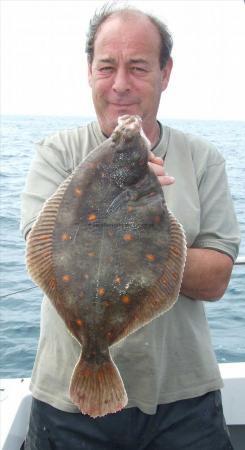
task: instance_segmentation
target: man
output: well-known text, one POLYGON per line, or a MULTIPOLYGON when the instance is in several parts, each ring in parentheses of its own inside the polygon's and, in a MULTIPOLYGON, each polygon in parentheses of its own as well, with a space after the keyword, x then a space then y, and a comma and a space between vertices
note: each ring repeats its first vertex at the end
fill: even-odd
POLYGON ((179 300, 171 310, 112 348, 112 355, 124 381, 129 400, 127 408, 118 413, 95 419, 81 414, 71 402, 68 391, 71 375, 80 353, 80 347, 67 330, 63 322, 47 298, 43 300, 40 340, 31 383, 33 401, 29 429, 25 446, 26 450, 66 449, 115 450, 119 449, 146 450, 227 450, 232 448, 223 416, 220 394, 222 383, 211 343, 202 300, 210 301, 221 298, 228 284, 234 261, 238 253, 239 233, 226 178, 223 158, 213 147, 202 140, 162 125, 156 118, 162 92, 167 88, 172 68, 171 50, 173 41, 165 25, 137 10, 125 8, 118 10, 105 8, 91 20, 87 43, 88 63, 88 75, 98 122, 73 130, 61 132, 39 143, 23 196, 22 217, 23 234, 26 238, 43 203, 87 154, 110 135, 117 123, 117 118, 125 113, 141 115, 144 131, 152 145, 150 164, 164 189, 167 204, 185 229, 188 247, 187 258, 179 300), (175 180, 165 174, 165 169, 174 176, 175 180))

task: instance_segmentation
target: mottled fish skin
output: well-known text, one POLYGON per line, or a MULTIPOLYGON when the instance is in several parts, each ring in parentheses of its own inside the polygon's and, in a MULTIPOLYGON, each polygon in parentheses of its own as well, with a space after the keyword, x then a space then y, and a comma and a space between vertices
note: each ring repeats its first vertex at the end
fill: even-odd
POLYGON ((82 354, 73 374, 70 391, 72 400, 82 412, 95 417, 118 411, 127 404, 127 397, 121 377, 110 356, 109 346, 120 340, 171 308, 177 300, 185 262, 186 248, 183 229, 167 208, 159 181, 148 165, 149 143, 142 130, 139 116, 123 116, 109 139, 91 152, 45 204, 30 234, 27 246, 27 265, 30 275, 49 297, 71 332, 82 346, 82 354))

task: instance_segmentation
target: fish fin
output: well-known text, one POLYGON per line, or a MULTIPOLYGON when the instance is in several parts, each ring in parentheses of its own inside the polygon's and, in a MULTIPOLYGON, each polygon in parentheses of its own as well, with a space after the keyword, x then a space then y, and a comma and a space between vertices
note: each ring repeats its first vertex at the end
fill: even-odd
POLYGON ((106 216, 109 217, 110 217, 110 215, 118 211, 119 208, 122 208, 122 205, 127 205, 127 201, 129 200, 129 193, 128 195, 129 190, 127 188, 127 190, 120 192, 113 200, 110 204, 106 212, 106 216))
POLYGON ((113 342, 113 344, 121 340, 138 329, 147 324, 172 308, 177 301, 182 281, 186 257, 186 243, 185 234, 182 226, 169 210, 170 226, 170 242, 168 256, 164 264, 162 275, 157 281, 155 285, 150 288, 143 289, 142 292, 134 295, 131 303, 135 302, 136 306, 132 311, 132 316, 129 318, 127 327, 118 333, 117 337, 113 342), (140 301, 136 301, 140 298, 140 301))
POLYGON ((93 361, 87 361, 82 354, 75 368, 71 379, 70 392, 71 399, 83 414, 87 414, 93 418, 103 416, 110 413, 115 413, 125 407, 128 401, 127 395, 120 374, 108 351, 108 358, 99 364, 93 361))
POLYGON ((71 176, 69 176, 59 187, 55 192, 44 204, 28 236, 26 250, 26 263, 28 272, 32 279, 56 305, 58 299, 58 295, 57 291, 56 278, 54 272, 52 256, 52 240, 58 209, 67 188, 70 182, 71 176))

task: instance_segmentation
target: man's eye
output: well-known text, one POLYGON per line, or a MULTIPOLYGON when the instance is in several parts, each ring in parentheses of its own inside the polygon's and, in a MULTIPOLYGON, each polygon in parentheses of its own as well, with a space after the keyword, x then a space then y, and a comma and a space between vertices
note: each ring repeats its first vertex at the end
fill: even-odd
POLYGON ((113 69, 113 67, 109 66, 103 66, 105 67, 100 67, 99 70, 101 72, 108 73, 106 72, 111 72, 113 69))
POLYGON ((135 66, 136 67, 132 67, 132 70, 137 73, 143 73, 147 71, 145 69, 141 67, 135 66))

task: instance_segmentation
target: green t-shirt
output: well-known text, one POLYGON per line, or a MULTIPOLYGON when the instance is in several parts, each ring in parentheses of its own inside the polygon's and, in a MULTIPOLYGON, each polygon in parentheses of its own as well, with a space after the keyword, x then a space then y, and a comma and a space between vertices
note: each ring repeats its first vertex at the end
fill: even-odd
MULTIPOLYGON (((121 374, 129 399, 127 407, 136 406, 146 413, 154 414, 158 404, 167 403, 182 399, 195 397, 223 386, 211 341, 209 330, 202 301, 194 301, 181 295, 172 309, 111 348, 111 354, 121 374)), ((186 234, 188 247, 216 249, 229 255, 235 260, 239 250, 239 231, 228 186, 224 159, 212 145, 197 137, 161 125, 161 137, 159 143, 153 150, 156 155, 165 158, 165 170, 176 179, 174 185, 163 188, 168 207, 183 226, 186 234)), ((31 166, 22 200, 22 231, 25 237, 37 216, 45 200, 51 196, 60 184, 86 156, 93 149, 105 140, 97 122, 71 130, 62 131, 38 143, 36 155, 31 166)), ((69 386, 72 373, 80 355, 81 347, 68 331, 63 322, 48 298, 44 297, 41 310, 41 322, 39 343, 31 381, 31 390, 34 397, 64 411, 79 412, 69 398, 69 386)))

